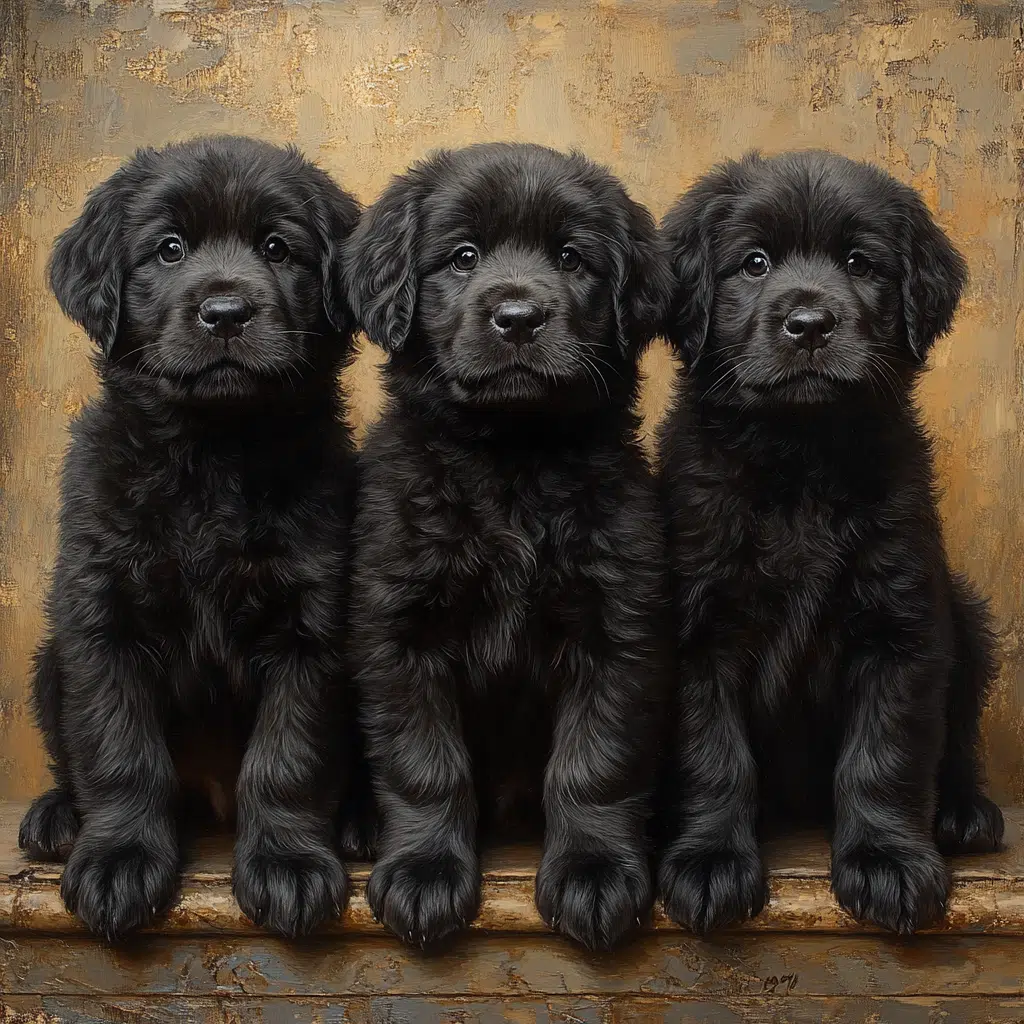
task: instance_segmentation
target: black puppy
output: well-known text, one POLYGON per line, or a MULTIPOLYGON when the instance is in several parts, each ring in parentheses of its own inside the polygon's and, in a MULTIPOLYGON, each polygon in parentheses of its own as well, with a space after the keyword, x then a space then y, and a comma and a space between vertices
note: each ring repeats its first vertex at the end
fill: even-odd
POLYGON ((349 744, 328 726, 344 702, 341 642, 354 455, 338 402, 337 376, 352 330, 335 248, 357 221, 357 204, 297 152, 239 138, 219 137, 140 152, 90 195, 81 216, 55 243, 50 282, 63 309, 98 343, 101 390, 75 424, 62 478, 59 551, 47 607, 49 630, 37 657, 33 701, 53 764, 56 787, 33 803, 22 825, 19 844, 36 858, 69 857, 61 885, 65 903, 95 932, 113 939, 150 920, 174 896, 179 857, 176 812, 190 783, 205 788, 228 818, 237 774, 237 836, 234 892, 250 918, 286 934, 306 932, 341 906, 347 879, 335 849, 330 815, 349 744), (345 749, 337 759, 325 755, 331 742, 345 749))
POLYGON ((663 541, 654 483, 636 438, 637 356, 666 307, 672 281, 650 217, 607 172, 585 159, 536 146, 496 144, 440 153, 396 179, 361 220, 345 257, 354 310, 370 337, 391 352, 384 376, 391 403, 366 441, 355 533, 351 650, 382 818, 381 852, 367 891, 374 913, 401 937, 425 944, 459 928, 474 914, 478 900, 477 833, 537 828, 543 804, 545 839, 536 900, 544 920, 591 947, 607 947, 633 925, 652 900, 645 841, 661 671, 655 622, 662 603, 663 541))
POLYGON ((720 167, 701 179, 664 220, 663 232, 673 252, 679 292, 668 330, 689 368, 660 439, 679 651, 679 731, 668 839, 658 885, 670 916, 700 932, 758 913, 766 895, 756 833, 759 804, 766 817, 832 818, 832 890, 851 914, 910 933, 943 913, 949 882, 941 852, 992 850, 1004 831, 1000 810, 981 793, 976 746, 979 718, 994 671, 993 639, 984 605, 947 563, 936 505, 931 446, 910 396, 928 349, 951 323, 965 280, 965 265, 914 192, 878 169, 818 151, 766 159, 755 154, 720 167))

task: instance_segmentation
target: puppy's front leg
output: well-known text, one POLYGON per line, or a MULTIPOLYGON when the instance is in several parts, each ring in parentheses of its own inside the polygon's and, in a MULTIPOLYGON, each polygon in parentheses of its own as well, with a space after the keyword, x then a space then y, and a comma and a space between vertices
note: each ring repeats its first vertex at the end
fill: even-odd
POLYGON ((948 873, 933 836, 938 761, 942 746, 941 688, 947 660, 935 654, 939 640, 928 631, 902 627, 912 597, 901 594, 907 605, 868 617, 861 632, 851 639, 851 658, 846 682, 848 709, 834 780, 834 832, 832 844, 832 888, 840 904, 855 916, 907 935, 943 915, 949 884, 948 873))
POLYGON ((741 921, 760 913, 766 899, 766 883, 755 830, 758 797, 757 770, 740 704, 740 689, 744 681, 739 667, 725 653, 710 653, 686 664, 678 698, 680 719, 672 765, 673 792, 669 793, 671 833, 659 865, 658 880, 659 895, 670 918, 702 935, 727 924, 741 921))
POLYGON ((19 831, 19 847, 35 860, 67 860, 80 827, 79 814, 75 804, 66 749, 61 726, 64 698, 60 656, 55 639, 50 637, 44 641, 35 658, 35 670, 32 681, 32 703, 49 756, 55 785, 33 801, 21 824, 19 831))
POLYGON ((97 639, 98 627, 74 637, 69 629, 63 634, 65 649, 64 717, 68 758, 82 826, 70 854, 61 882, 61 892, 68 909, 79 916, 91 931, 112 941, 150 922, 171 900, 176 889, 179 852, 172 807, 177 778, 165 740, 159 702, 161 679, 156 653, 141 642, 134 642, 131 629, 122 616, 97 639))
POLYGON ((367 895, 375 916, 403 940, 426 946, 463 927, 476 913, 479 901, 479 872, 475 841, 477 810, 470 757, 462 733, 453 668, 441 650, 406 651, 403 658, 398 642, 382 637, 360 675, 360 685, 365 695, 371 756, 382 823, 378 861, 371 875, 367 895))
POLYGON ((978 750, 980 720, 990 686, 996 675, 995 642, 985 606, 976 598, 966 578, 951 576, 952 620, 955 651, 946 704, 946 731, 944 751, 939 770, 936 832, 939 849, 946 854, 991 852, 999 848, 1005 831, 1002 811, 983 792, 978 750))
POLYGON ((262 695, 256 722, 245 753, 237 785, 238 822, 233 889, 241 909, 256 923, 288 936, 307 934, 327 917, 339 915, 346 897, 347 875, 332 842, 331 802, 327 797, 326 758, 333 700, 332 683, 339 670, 325 643, 307 637, 302 641, 291 639, 266 656, 262 695))
POLYGON ((563 663, 574 671, 559 700, 551 754, 545 778, 544 805, 546 823, 544 849, 536 881, 536 904, 548 924, 592 949, 609 949, 648 912, 653 899, 646 836, 649 815, 657 732, 653 713, 657 683, 656 670, 644 650, 646 638, 640 637, 634 657, 600 654, 579 644, 564 652, 563 663))

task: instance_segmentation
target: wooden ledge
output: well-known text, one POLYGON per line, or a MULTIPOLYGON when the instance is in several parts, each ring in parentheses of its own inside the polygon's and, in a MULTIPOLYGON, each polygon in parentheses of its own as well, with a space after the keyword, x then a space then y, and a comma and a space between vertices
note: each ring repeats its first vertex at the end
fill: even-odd
MULTIPOLYGON (((878 930, 858 922, 838 908, 829 888, 828 847, 823 834, 801 834, 765 844, 765 857, 770 879, 770 901, 758 918, 739 927, 737 932, 842 933, 870 933, 878 930)), ((946 920, 931 932, 949 935, 1024 935, 1024 808, 1007 810, 1005 849, 996 855, 958 858, 953 862, 953 888, 946 920)), ((17 849, 17 830, 26 804, 0 803, 0 931, 81 934, 85 929, 65 910, 59 894, 60 865, 31 862, 17 849)), ((239 910, 230 889, 231 854, 229 841, 212 839, 199 843, 184 871, 179 899, 169 912, 151 931, 169 935, 202 934, 242 935, 263 934, 239 910)), ((533 902, 537 850, 530 847, 511 847, 484 853, 481 911, 472 926, 475 931, 532 934, 548 932, 533 902)), ((380 935, 385 929, 374 922, 365 895, 370 865, 351 865, 351 897, 342 920, 323 925, 323 934, 380 935)), ((681 930, 656 907, 650 927, 662 933, 681 930)))

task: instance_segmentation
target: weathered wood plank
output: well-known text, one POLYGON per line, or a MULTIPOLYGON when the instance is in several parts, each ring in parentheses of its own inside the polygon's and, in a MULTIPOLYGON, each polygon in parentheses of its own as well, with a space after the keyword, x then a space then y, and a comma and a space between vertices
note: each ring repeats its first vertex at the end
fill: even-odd
MULTIPOLYGON (((771 893, 768 905, 758 918, 741 926, 741 931, 764 932, 878 933, 876 928, 855 921, 837 907, 829 888, 827 843, 822 835, 804 835, 765 845, 771 893)), ((994 856, 957 859, 954 868, 954 885, 946 920, 932 931, 949 934, 986 934, 1024 936, 1024 844, 1021 840, 1024 813, 1020 808, 1008 811, 1007 848, 994 856)), ((63 908, 58 889, 60 866, 32 864, 16 848, 16 830, 24 805, 0 804, 0 931, 36 931, 66 934, 82 933, 81 924, 63 908)), ((152 929, 159 932, 233 935, 260 934, 238 909, 230 890, 230 840, 224 837, 200 843, 185 869, 180 897, 165 919, 152 929)), ((472 926, 475 931, 540 934, 548 932, 532 901, 537 850, 527 846, 490 851, 485 855, 481 910, 472 926)), ((342 920, 324 926, 323 933, 382 934, 383 929, 374 922, 364 894, 369 865, 352 865, 352 895, 342 920)), ((656 931, 679 932, 678 928, 657 909, 650 926, 656 931)))
POLYGON ((115 1021, 131 1024, 331 1024, 503 1024, 696 1024, 750 1024, 863 1024, 868 1021, 890 1024, 925 1024, 983 1022, 1018 1024, 1024 1017, 1024 1001, 968 998, 878 1000, 866 998, 817 999, 760 997, 737 1000, 686 1000, 640 997, 612 1000, 590 997, 543 999, 516 998, 487 1000, 375 997, 357 997, 347 1000, 254 998, 238 1000, 186 997, 159 1000, 124 997, 6 997, 0 1000, 0 1020, 8 1024, 98 1024, 115 1021))
POLYGON ((867 936, 767 935, 736 934, 710 943, 686 936, 652 935, 607 955, 586 954, 558 937, 466 936, 433 956, 406 950, 389 938, 314 939, 298 944, 275 940, 149 936, 117 949, 84 938, 22 936, 0 940, 0 992, 10 995, 90 995, 98 992, 129 996, 311 996, 331 998, 379 994, 447 997, 597 995, 608 997, 635 994, 715 998, 778 995, 828 997, 851 996, 967 996, 1012 997, 1024 995, 1024 944, 1012 939, 936 936, 908 942, 867 936))
MULTIPOLYGON (((880 933, 879 929, 851 918, 835 904, 827 879, 770 878, 770 900, 762 914, 734 930, 755 932, 794 931, 833 933, 880 933)), ((989 880, 959 880, 955 881, 946 919, 931 933, 1024 936, 1024 882, 996 882, 989 880)), ((149 930, 156 932, 236 935, 263 934, 240 911, 226 882, 201 886, 186 884, 168 915, 149 930)), ((0 932, 21 931, 84 934, 81 924, 65 910, 55 882, 0 882, 0 932)), ((549 932, 533 905, 533 879, 505 881, 484 876, 480 913, 470 926, 474 931, 540 934, 549 932)), ((375 922, 365 897, 365 880, 355 879, 350 901, 341 920, 322 925, 323 934, 347 933, 363 935, 384 934, 384 928, 375 922)), ((674 932, 681 929, 657 909, 651 923, 652 930, 674 932)))

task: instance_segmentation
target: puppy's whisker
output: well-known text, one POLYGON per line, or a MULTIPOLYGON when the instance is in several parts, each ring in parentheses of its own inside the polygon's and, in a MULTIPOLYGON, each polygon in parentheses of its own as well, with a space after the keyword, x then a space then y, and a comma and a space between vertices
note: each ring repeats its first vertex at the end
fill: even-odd
POLYGON ((302 378, 297 368, 293 364, 284 366, 282 375, 286 382, 291 386, 296 387, 301 386, 302 378))
POLYGON ((145 351, 146 347, 144 343, 140 343, 138 346, 123 352, 119 353, 114 361, 119 362, 130 356, 131 356, 137 353, 145 351))
POLYGON ((581 364, 582 368, 588 379, 593 386, 596 392, 600 395, 601 393, 601 388, 597 378, 593 370, 583 361, 581 364))
POLYGON ((592 362, 592 358, 585 353, 580 353, 581 364, 593 383, 599 395, 603 390, 606 401, 611 401, 610 390, 607 383, 604 379, 596 365, 592 362))
POLYGON ((703 392, 701 397, 706 400, 712 395, 713 395, 715 391, 733 372, 731 367, 726 370, 707 388, 703 392))
MULTIPOLYGON (((426 373, 422 381, 424 388, 428 389, 433 387, 449 376, 447 368, 439 363, 435 363, 426 373)), ((425 361, 429 357, 425 357, 417 362, 416 366, 425 361)))
MULTIPOLYGON (((292 361, 313 369, 314 363, 308 354, 297 351, 290 353, 292 361)), ((292 332, 295 333, 305 333, 303 332, 292 332)), ((276 334, 271 337, 278 337, 276 334)))
POLYGON ((723 403, 730 401, 735 393, 737 393, 743 387, 744 382, 738 374, 734 374, 732 382, 721 397, 723 403))
POLYGON ((750 365, 756 365, 759 357, 755 354, 750 354, 745 357, 732 364, 733 378, 733 382, 722 397, 723 402, 729 401, 732 397, 745 383, 741 377, 740 372, 750 365))
MULTIPOLYGON (((443 363, 435 361, 423 378, 423 386, 429 388, 434 386, 450 376, 448 368, 443 363)), ((423 364, 430 361, 434 358, 431 353, 427 353, 419 359, 413 364, 413 369, 417 370, 423 364)))
POLYGON ((716 352, 723 355, 740 350, 744 350, 747 346, 747 342, 744 340, 726 345, 717 345, 715 349, 716 352))
POLYGON ((868 359, 869 378, 874 383, 883 382, 892 395, 897 404, 902 404, 902 399, 900 393, 900 382, 898 377, 894 372, 877 353, 869 352, 868 359), (879 376, 875 376, 874 370, 878 371, 879 376))
POLYGON ((592 361, 608 368, 613 373, 620 378, 623 376, 621 368, 617 368, 610 362, 596 355, 596 353, 591 349, 588 354, 592 361))
MULTIPOLYGON (((755 359, 756 357, 748 355, 745 359, 727 365, 719 376, 709 387, 705 389, 702 395, 702 399, 706 400, 712 396, 717 389, 725 380, 731 376, 734 378, 734 385, 738 386, 740 382, 736 373, 755 359)), ((728 398, 728 391, 724 397, 728 398)))

